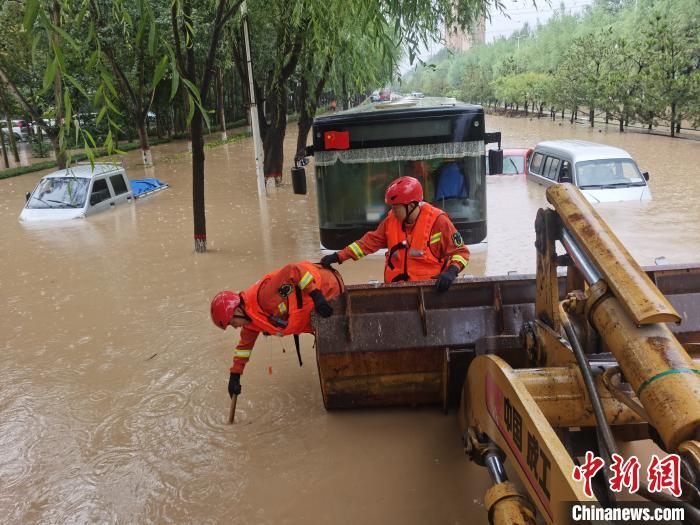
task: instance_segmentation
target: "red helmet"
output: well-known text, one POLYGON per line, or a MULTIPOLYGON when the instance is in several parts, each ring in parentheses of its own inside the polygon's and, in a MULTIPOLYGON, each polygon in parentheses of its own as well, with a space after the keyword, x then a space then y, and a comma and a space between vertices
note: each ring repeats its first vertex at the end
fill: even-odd
POLYGON ((221 329, 225 330, 234 315, 235 310, 241 303, 240 295, 230 291, 226 290, 217 294, 211 302, 211 317, 214 324, 221 329))
POLYGON ((408 176, 402 176, 392 182, 388 187, 385 194, 385 202, 387 205, 406 204, 413 202, 421 202, 423 199, 423 190, 419 181, 415 178, 408 176))

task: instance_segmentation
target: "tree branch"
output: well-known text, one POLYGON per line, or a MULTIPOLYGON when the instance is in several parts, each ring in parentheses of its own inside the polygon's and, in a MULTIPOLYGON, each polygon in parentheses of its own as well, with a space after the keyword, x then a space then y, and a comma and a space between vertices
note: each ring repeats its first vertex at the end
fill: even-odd
POLYGON ((202 80, 200 86, 200 95, 202 104, 204 105, 211 81, 211 77, 213 72, 213 67, 222 30, 227 22, 241 4, 243 0, 235 0, 233 5, 230 9, 225 10, 227 0, 219 0, 215 18, 214 27, 206 60, 202 76, 202 80))

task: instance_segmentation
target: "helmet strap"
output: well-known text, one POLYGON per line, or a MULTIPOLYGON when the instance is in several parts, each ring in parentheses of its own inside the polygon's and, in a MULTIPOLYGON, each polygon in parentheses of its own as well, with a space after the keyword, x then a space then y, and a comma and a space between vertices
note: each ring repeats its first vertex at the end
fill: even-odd
POLYGON ((232 315, 232 319, 234 318, 238 318, 247 320, 248 322, 252 322, 252 319, 248 316, 247 315, 243 306, 242 296, 241 301, 237 309, 240 309, 243 313, 243 315, 238 315, 234 313, 233 317, 232 315))
POLYGON ((415 221, 413 221, 409 222, 409 219, 413 212, 419 207, 419 203, 415 201, 409 204, 404 204, 404 205, 406 212, 406 216, 403 222, 403 226, 404 226, 411 223, 415 221), (412 206, 409 212, 409 206, 411 205, 412 206))

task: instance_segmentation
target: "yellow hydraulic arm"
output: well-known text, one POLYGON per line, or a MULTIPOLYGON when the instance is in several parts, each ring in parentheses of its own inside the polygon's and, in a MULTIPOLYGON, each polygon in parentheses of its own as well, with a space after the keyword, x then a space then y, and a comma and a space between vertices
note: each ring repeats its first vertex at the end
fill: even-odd
MULTIPOLYGON (((467 441, 466 446, 472 458, 484 463, 492 470, 486 458, 490 452, 494 453, 493 444, 508 457, 519 478, 527 490, 530 499, 548 523, 564 523, 568 521, 569 511, 557 502, 568 501, 596 501, 585 496, 580 485, 574 482, 572 478, 574 463, 554 430, 523 382, 512 368, 501 358, 491 355, 476 357, 470 366, 463 393, 460 423, 467 441)), ((520 523, 519 513, 524 513, 527 506, 521 497, 521 504, 500 509, 496 500, 489 511, 490 518, 493 523, 520 523)), ((496 478, 493 490, 506 480, 496 478)))
POLYGON ((565 523, 571 519, 565 502, 598 503, 584 494, 581 484, 573 481, 574 461, 559 437, 573 427, 595 427, 598 437, 595 446, 607 458, 618 450, 611 427, 625 431, 626 441, 653 437, 666 452, 679 454, 682 459, 683 501, 667 495, 650 493, 644 483, 638 493, 663 505, 684 506, 688 522, 699 523, 700 437, 700 370, 666 323, 679 323, 683 319, 631 256, 576 187, 566 184, 549 187, 546 196, 555 209, 540 209, 535 222, 537 258, 535 320, 525 326, 521 337, 525 341, 526 367, 515 369, 496 355, 480 355, 472 361, 462 393, 460 418, 466 449, 472 459, 487 467, 495 484, 485 498, 491 523, 534 523, 532 503, 547 523, 565 523), (502 461, 508 457, 527 493, 527 498, 506 480, 502 461), (567 293, 561 298, 556 268, 567 266, 567 293), (557 254, 557 242, 564 247, 565 254, 557 254), (593 373, 591 361, 595 360, 597 374, 593 373))

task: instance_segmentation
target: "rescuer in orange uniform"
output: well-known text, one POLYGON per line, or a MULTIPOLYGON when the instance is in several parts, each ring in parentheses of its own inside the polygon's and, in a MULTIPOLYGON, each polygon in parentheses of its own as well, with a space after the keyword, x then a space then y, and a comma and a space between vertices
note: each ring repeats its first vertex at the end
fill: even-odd
POLYGON ((417 281, 435 279, 438 292, 447 291, 456 277, 468 264, 470 254, 461 237, 445 212, 423 201, 423 190, 419 181, 413 177, 403 176, 392 182, 386 190, 385 202, 392 207, 386 218, 381 222, 376 230, 368 233, 342 250, 325 256, 321 260, 321 264, 326 267, 350 259, 358 260, 383 248, 387 248, 384 276, 385 282, 417 281))
POLYGON ((228 290, 218 293, 211 302, 211 318, 215 325, 223 330, 230 326, 241 329, 241 337, 235 351, 228 387, 230 396, 237 395, 241 392, 240 377, 249 359, 258 334, 283 336, 292 334, 313 333, 311 322, 311 311, 314 310, 323 317, 329 317, 334 312, 327 301, 341 294, 344 288, 342 280, 336 271, 324 268, 315 263, 305 261, 287 265, 264 276, 247 290, 237 293, 228 290))

